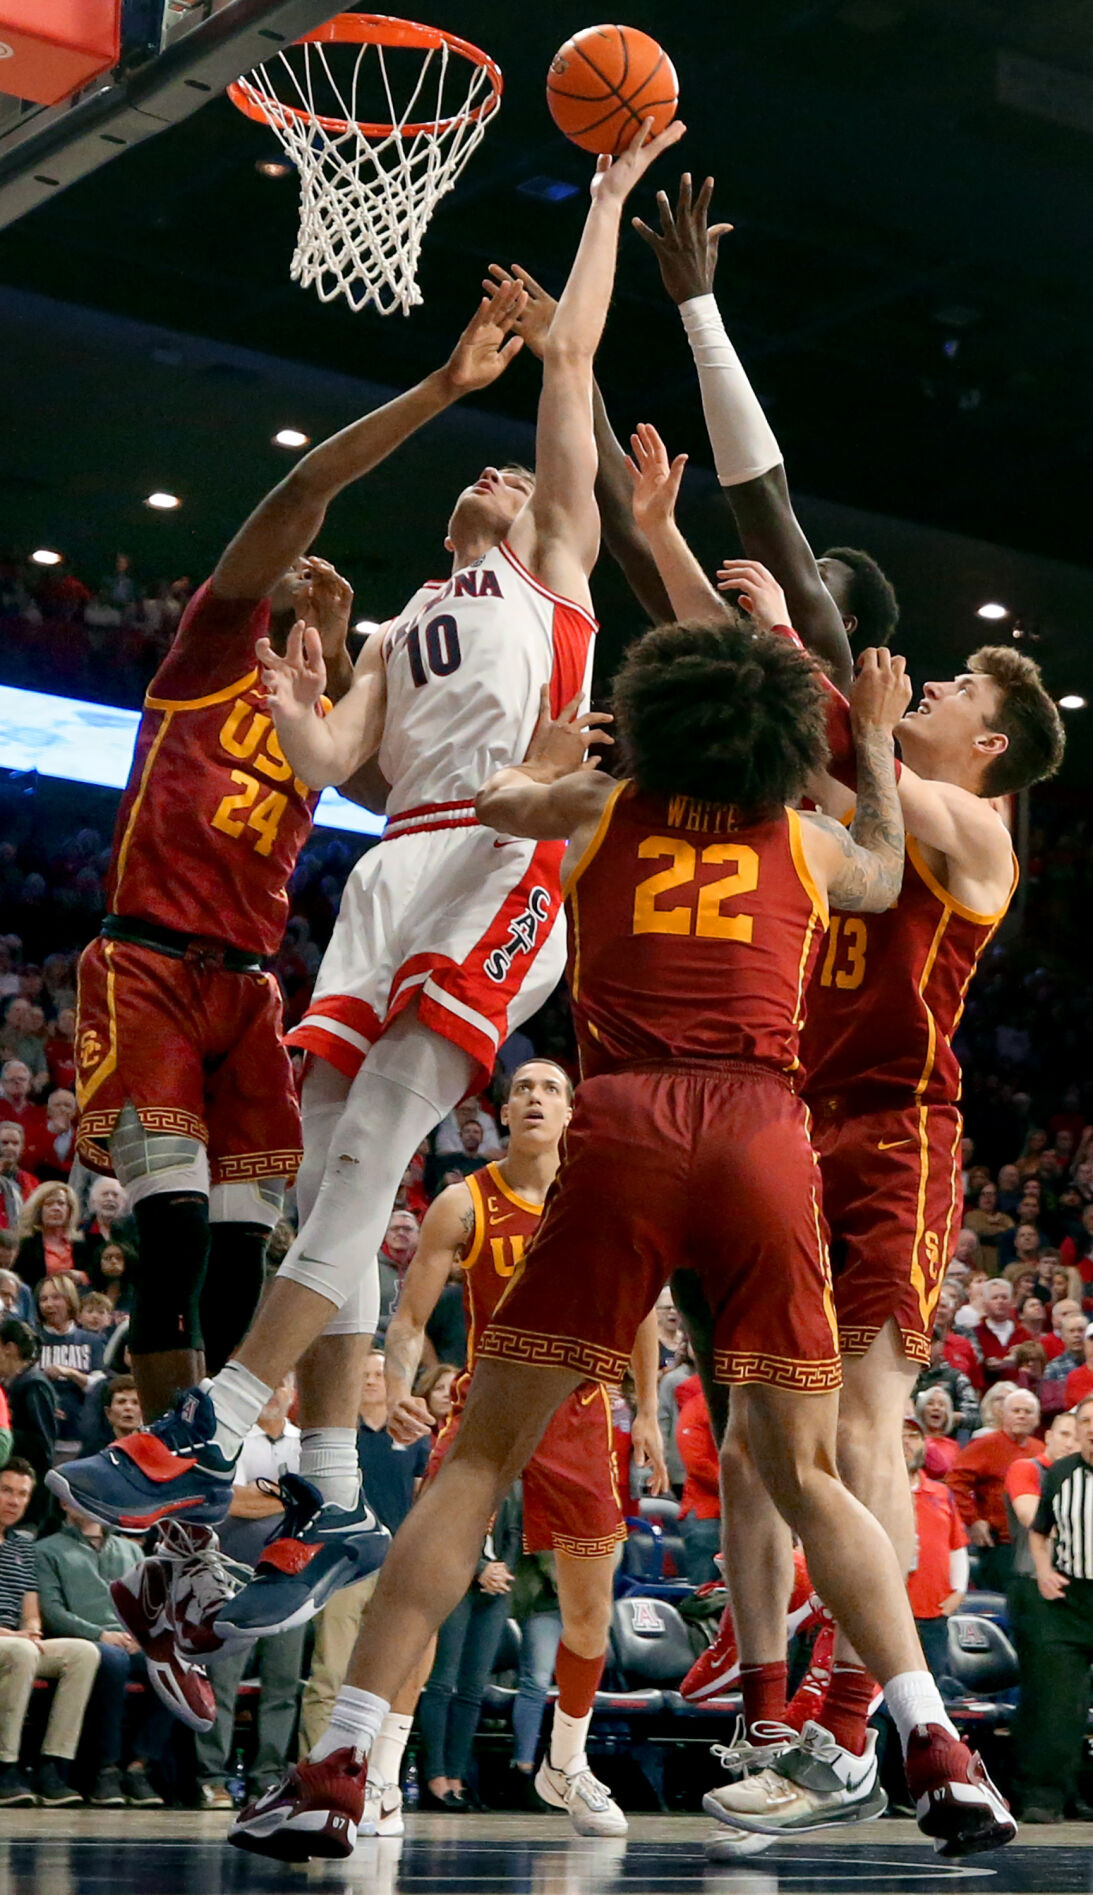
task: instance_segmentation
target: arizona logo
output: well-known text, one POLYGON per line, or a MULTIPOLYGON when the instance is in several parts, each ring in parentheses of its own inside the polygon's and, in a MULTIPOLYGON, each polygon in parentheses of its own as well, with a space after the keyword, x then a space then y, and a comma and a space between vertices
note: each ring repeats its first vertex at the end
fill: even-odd
POLYGON ((545 888, 537 886, 531 890, 526 907, 509 921, 508 938, 504 946, 495 949, 485 958, 484 967, 487 977, 498 984, 504 983, 516 954, 529 954, 535 946, 542 924, 548 919, 551 909, 550 896, 545 888))

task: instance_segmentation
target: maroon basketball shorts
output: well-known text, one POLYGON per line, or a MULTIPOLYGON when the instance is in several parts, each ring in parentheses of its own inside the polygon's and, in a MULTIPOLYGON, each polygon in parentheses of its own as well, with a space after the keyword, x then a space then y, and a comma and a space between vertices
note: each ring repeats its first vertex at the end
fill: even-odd
POLYGON ((478 1344, 479 1355, 572 1370, 601 1382, 618 1383, 629 1363, 638 1327, 674 1270, 696 1271, 713 1313, 715 1378, 730 1384, 764 1383, 805 1393, 825 1393, 841 1385, 836 1327, 816 1164, 805 1109, 785 1077, 756 1065, 698 1062, 635 1067, 582 1082, 566 1140, 563 1167, 550 1194, 540 1229, 478 1344))
POLYGON ((845 1116, 821 1103, 816 1109, 812 1134, 822 1177, 824 1210, 830 1232, 840 1350, 849 1357, 864 1354, 889 1319, 896 1320, 907 1359, 928 1365, 934 1310, 962 1211, 961 1116, 956 1107, 915 1105, 845 1116))

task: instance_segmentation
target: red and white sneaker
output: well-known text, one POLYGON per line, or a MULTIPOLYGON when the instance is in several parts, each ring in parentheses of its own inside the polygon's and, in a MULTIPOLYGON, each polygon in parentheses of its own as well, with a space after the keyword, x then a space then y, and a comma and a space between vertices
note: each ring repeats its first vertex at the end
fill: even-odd
POLYGON ((993 1850, 1014 1841, 1019 1829, 1006 1802, 991 1781, 980 1757, 949 1732, 936 1725, 921 1725, 911 1732, 904 1764, 920 1830, 933 1839, 936 1852, 948 1858, 993 1850))
POLYGON ((364 1809, 367 1761, 349 1747, 337 1750, 319 1763, 304 1762, 289 1768, 283 1780, 242 1809, 229 1830, 227 1839, 239 1848, 287 1862, 301 1862, 312 1858, 343 1859, 353 1854, 364 1809))
MULTIPOLYGON (((726 1606, 716 1638, 690 1669, 680 1687, 680 1693, 687 1701, 697 1703, 730 1689, 739 1680, 740 1660, 731 1607, 726 1606)), ((787 1613, 787 1642, 799 1633, 806 1633, 830 1617, 812 1586, 802 1551, 797 1547, 794 1552, 794 1583, 787 1613)))
POLYGON ((116 1612, 146 1656, 150 1683, 165 1706, 192 1730, 206 1733, 215 1721, 216 1708, 212 1687, 201 1662, 221 1648, 224 1642, 213 1629, 215 1618, 249 1575, 247 1570, 223 1559, 214 1529, 170 1519, 162 1525, 156 1553, 110 1585, 116 1612))
POLYGON ((173 1562, 154 1555, 112 1583, 110 1589, 114 1607, 123 1625, 136 1640, 145 1657, 150 1684, 164 1705, 189 1728, 202 1734, 211 1730, 215 1722, 216 1706, 212 1687, 205 1670, 185 1657, 178 1648, 170 1611, 173 1562))

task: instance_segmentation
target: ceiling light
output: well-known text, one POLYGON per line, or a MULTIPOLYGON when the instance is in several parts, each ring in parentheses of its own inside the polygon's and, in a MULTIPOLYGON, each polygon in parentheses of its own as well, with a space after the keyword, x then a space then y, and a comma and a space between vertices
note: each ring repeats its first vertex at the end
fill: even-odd
POLYGON ((177 509, 182 503, 178 496, 169 492, 156 490, 147 496, 145 504, 153 509, 166 511, 177 509))
POLYGON ((291 174, 293 167, 288 161, 277 159, 256 160, 255 168, 259 175, 271 179, 277 180, 286 178, 291 174))
POLYGON ((379 622, 365 618, 361 618, 355 622, 353 629, 360 634, 369 635, 379 629, 379 622))
POLYGON ((998 602, 986 602, 977 609, 977 615, 982 619, 992 621, 999 621, 1009 616, 1009 608, 998 602))
POLYGON ((1060 698, 1059 703, 1061 709, 1068 710, 1079 710, 1086 707, 1087 701, 1084 696, 1073 693, 1069 693, 1060 698))
POLYGON ((62 562, 63 556, 60 552, 46 548, 38 548, 30 556, 32 563, 42 566, 56 566, 62 562))
POLYGON ((274 443, 283 447, 291 449, 296 449, 308 446, 311 439, 304 433, 294 428, 282 428, 273 437, 274 443))

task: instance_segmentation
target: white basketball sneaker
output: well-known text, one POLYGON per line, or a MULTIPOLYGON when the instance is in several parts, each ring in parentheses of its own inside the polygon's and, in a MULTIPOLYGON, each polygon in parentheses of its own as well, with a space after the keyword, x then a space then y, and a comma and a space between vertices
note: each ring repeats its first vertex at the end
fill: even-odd
POLYGON ((548 1753, 544 1758, 535 1777, 535 1790, 549 1806, 566 1810, 576 1834, 583 1836, 608 1837, 627 1835, 628 1830, 627 1818, 612 1797, 608 1788, 595 1777, 587 1765, 573 1772, 567 1772, 552 1765, 548 1753))
POLYGON ((362 1818, 357 1830, 360 1837, 402 1837, 405 1833, 402 1792, 398 1784, 389 1784, 377 1777, 369 1776, 366 1785, 362 1818))
POLYGON ((766 1768, 708 1793, 702 1801, 705 1811, 730 1827, 765 1835, 810 1831, 848 1821, 872 1820, 884 1813, 888 1800, 879 1786, 875 1731, 867 1731, 866 1748, 860 1757, 840 1746, 826 1729, 812 1721, 806 1723, 798 1743, 787 1748, 766 1768))

